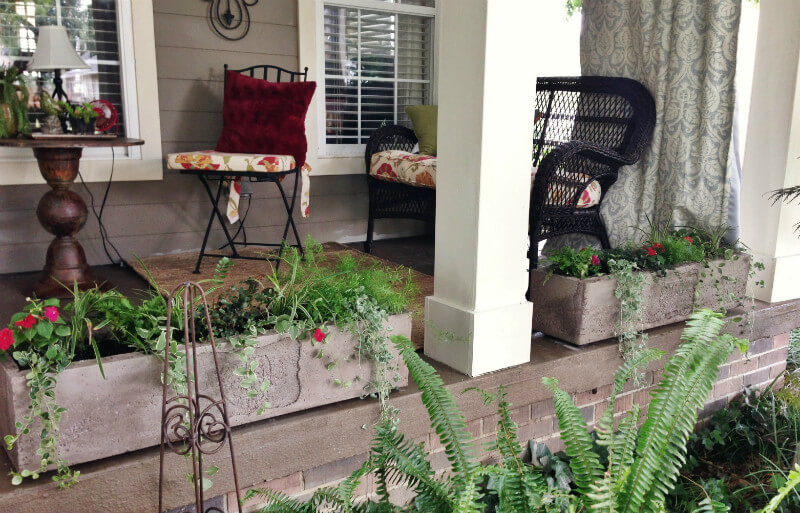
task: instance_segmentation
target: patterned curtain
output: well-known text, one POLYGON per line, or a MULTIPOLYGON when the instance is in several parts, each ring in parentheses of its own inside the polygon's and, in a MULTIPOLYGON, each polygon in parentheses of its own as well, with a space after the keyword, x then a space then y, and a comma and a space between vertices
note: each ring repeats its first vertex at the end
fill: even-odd
POLYGON ((662 222, 671 218, 673 224, 715 227, 727 224, 730 189, 729 163, 734 105, 734 81, 741 0, 584 0, 580 53, 583 75, 623 76, 641 81, 655 97, 657 120, 651 146, 637 165, 621 168, 618 182, 610 189, 601 207, 612 245, 616 246, 638 238, 637 228, 647 229, 647 217, 662 222))

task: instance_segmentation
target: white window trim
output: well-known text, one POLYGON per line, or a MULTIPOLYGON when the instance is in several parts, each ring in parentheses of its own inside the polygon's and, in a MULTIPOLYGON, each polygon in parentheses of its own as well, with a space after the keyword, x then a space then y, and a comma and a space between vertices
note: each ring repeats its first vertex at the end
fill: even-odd
MULTIPOLYGON (((117 19, 120 38, 120 70, 126 119, 126 133, 128 137, 141 138, 146 142, 143 146, 126 149, 116 147, 114 155, 114 181, 162 180, 163 173, 154 32, 152 0, 117 0, 117 19)), ((0 148, 0 185, 40 184, 45 183, 30 149, 0 148)), ((80 165, 81 174, 85 181, 107 181, 111 170, 111 150, 85 150, 80 165)))
POLYGON ((364 157, 365 145, 325 145, 324 64, 324 5, 359 8, 388 12, 429 16, 434 19, 434 50, 433 69, 431 73, 431 87, 432 97, 435 101, 437 93, 436 89, 438 62, 438 47, 439 35, 438 24, 441 2, 437 0, 435 8, 389 3, 378 0, 298 0, 298 11, 299 67, 309 67, 309 80, 317 81, 317 90, 311 103, 306 118, 306 132, 308 143, 307 161, 312 168, 314 175, 339 175, 364 173, 364 157))

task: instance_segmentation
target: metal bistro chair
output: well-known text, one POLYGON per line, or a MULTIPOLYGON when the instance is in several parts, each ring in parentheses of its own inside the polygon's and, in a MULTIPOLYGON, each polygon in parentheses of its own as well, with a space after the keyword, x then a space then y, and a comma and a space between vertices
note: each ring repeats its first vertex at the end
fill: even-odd
MULTIPOLYGON (((280 262, 284 247, 288 245, 297 248, 302 256, 304 250, 293 217, 293 212, 297 197, 301 168, 297 166, 289 171, 274 172, 198 169, 180 169, 180 173, 196 175, 203 185, 212 204, 212 209, 205 232, 203 241, 194 272, 198 274, 203 258, 207 256, 259 260, 264 258, 242 255, 237 251, 237 247, 259 246, 280 248, 277 256, 267 258, 276 261, 276 269, 280 262), (277 186, 287 213, 287 218, 280 243, 248 242, 243 226, 247 216, 241 217, 239 230, 232 236, 226 224, 225 215, 220 209, 219 203, 226 181, 246 178, 251 182, 273 182, 277 186), (221 225, 227 241, 218 251, 231 247, 232 255, 205 252, 215 216, 221 225), (290 202, 281 182, 287 175, 294 175, 294 185, 290 202), (286 244, 288 232, 291 227, 296 243, 286 244), (209 181, 217 181, 216 195, 212 191, 209 181), (240 243, 235 240, 242 231, 243 239, 240 243)), ((308 70, 307 66, 302 72, 290 71, 274 65, 257 65, 245 68, 229 70, 257 78, 274 82, 298 82, 307 80, 308 70)), ((224 70, 227 77, 228 65, 224 64, 224 70)))

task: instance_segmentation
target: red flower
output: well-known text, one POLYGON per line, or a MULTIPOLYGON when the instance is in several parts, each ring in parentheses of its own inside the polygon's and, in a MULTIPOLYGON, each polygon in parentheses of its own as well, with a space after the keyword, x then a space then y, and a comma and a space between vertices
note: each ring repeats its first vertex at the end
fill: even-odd
POLYGON ((599 266, 601 263, 601 261, 597 254, 591 256, 591 261, 592 265, 599 266))
POLYGON ((321 329, 317 328, 314 333, 314 338, 317 342, 321 342, 325 340, 326 336, 327 336, 321 329))
POLYGON ((22 320, 14 322, 15 326, 22 327, 28 329, 33 327, 37 323, 37 319, 31 314, 28 314, 28 316, 22 320))
POLYGON ((654 256, 658 253, 651 247, 647 247, 643 248, 646 250, 648 256, 654 256))
POLYGON ((59 317, 59 312, 56 306, 49 306, 44 308, 44 316, 51 322, 56 322, 59 317))
POLYGON ((690 244, 693 244, 693 239, 689 236, 684 236, 686 237, 682 238, 690 244))
POLYGON ((665 249, 662 243, 655 243, 651 246, 655 249, 659 251, 664 251, 665 249))
POLYGON ((7 351, 15 342, 12 330, 8 328, 3 328, 5 329, 0 330, 0 350, 7 351))

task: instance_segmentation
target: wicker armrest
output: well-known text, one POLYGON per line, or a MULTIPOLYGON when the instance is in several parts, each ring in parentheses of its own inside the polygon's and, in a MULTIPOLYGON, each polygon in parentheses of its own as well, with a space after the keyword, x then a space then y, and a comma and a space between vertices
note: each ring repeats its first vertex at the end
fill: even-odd
POLYGON ((376 130, 370 138, 366 146, 365 157, 365 167, 367 175, 369 175, 372 155, 380 151, 393 150, 401 150, 411 152, 418 141, 416 136, 412 130, 406 127, 398 125, 387 125, 376 130))
MULTIPOLYGON (((605 190, 617 180, 617 168, 623 165, 632 164, 636 160, 628 158, 609 148, 585 141, 572 141, 559 145, 547 154, 538 167, 531 194, 531 215, 533 216, 547 201, 552 182, 557 181, 569 190, 573 190, 575 194, 569 206, 574 207, 571 203, 576 202, 581 190, 594 180, 598 181, 605 190), (593 166, 586 161, 593 161, 601 165, 593 166)), ((568 207, 565 203, 562 207, 568 207)))

